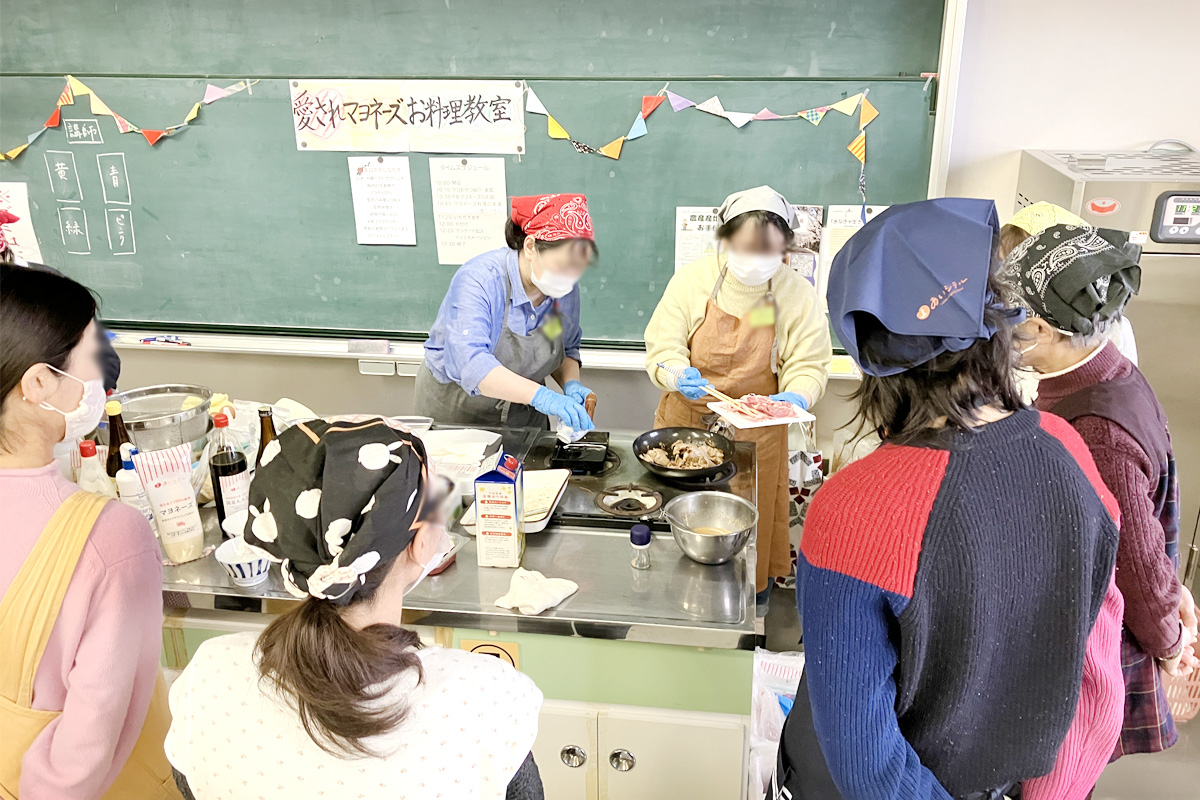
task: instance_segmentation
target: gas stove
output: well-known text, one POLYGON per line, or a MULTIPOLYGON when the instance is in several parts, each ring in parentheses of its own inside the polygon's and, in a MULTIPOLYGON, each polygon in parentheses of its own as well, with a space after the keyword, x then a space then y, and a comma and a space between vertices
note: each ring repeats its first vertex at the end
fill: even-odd
MULTIPOLYGON (((608 447, 603 467, 595 474, 573 474, 553 519, 553 523, 588 527, 625 528, 636 522, 646 522, 654 530, 669 531, 670 527, 660 516, 661 508, 673 498, 687 492, 710 489, 730 492, 756 503, 756 472, 753 443, 736 443, 734 461, 724 473, 705 481, 670 481, 647 471, 633 453, 632 445, 638 434, 627 431, 614 431, 609 434, 608 447)), ((536 437, 523 458, 526 470, 548 469, 558 440, 553 433, 546 431, 536 437)))

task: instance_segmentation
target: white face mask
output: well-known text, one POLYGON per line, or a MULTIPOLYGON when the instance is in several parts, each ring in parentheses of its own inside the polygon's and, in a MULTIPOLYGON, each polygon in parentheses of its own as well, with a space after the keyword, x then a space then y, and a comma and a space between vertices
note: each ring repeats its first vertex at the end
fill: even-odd
POLYGON ((767 282, 775 276, 782 267, 782 256, 766 254, 746 254, 730 251, 726 257, 726 264, 729 271, 738 281, 748 286, 758 286, 767 282))
POLYGON ((540 264, 540 258, 536 258, 531 270, 531 282, 546 296, 555 299, 560 299, 570 293, 578 283, 578 279, 548 270, 540 264), (536 274, 540 265, 541 267, 541 275, 536 274))
POLYGON ((60 442, 73 442, 94 430, 99 423, 104 413, 105 395, 103 383, 100 379, 84 381, 47 363, 48 368, 65 377, 78 382, 84 387, 78 406, 70 411, 64 411, 44 401, 38 404, 40 408, 57 412, 64 416, 66 421, 64 437, 60 442))
POLYGON ((453 540, 442 526, 440 538, 435 555, 424 565, 420 574, 414 581, 405 588, 404 593, 406 595, 413 591, 429 574, 433 569, 437 568, 453 549, 453 540))

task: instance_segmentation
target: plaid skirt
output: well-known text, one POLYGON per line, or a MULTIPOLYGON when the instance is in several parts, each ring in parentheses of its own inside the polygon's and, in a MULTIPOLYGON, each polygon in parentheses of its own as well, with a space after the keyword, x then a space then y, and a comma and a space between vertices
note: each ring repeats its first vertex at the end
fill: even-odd
POLYGON ((1121 654, 1125 687, 1125 706, 1123 727, 1112 760, 1127 754, 1158 752, 1173 746, 1179 740, 1166 696, 1159 666, 1154 658, 1143 651, 1128 629, 1122 631, 1121 654))

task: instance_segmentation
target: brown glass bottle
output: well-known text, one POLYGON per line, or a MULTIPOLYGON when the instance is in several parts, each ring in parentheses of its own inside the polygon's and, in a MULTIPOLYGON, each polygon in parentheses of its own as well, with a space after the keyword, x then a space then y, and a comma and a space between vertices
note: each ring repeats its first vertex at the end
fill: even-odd
POLYGON ((109 477, 115 478, 116 474, 123 468, 123 462, 120 450, 120 445, 132 442, 122 417, 122 407, 119 401, 113 400, 106 403, 105 410, 108 417, 109 438, 108 451, 106 463, 106 471, 109 477))
POLYGON ((253 467, 257 468, 261 461, 265 447, 272 441, 276 440, 276 432, 273 423, 272 409, 268 406, 260 407, 258 412, 260 420, 260 442, 253 467))

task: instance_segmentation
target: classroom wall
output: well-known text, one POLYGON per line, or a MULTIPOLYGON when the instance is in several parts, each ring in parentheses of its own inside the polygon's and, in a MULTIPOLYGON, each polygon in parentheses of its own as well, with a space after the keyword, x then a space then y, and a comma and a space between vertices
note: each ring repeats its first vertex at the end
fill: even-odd
POLYGON ((1122 0, 969 0, 945 194, 995 198, 1002 220, 1014 210, 1019 154, 1023 148, 1142 149, 1163 138, 1180 138, 1200 148, 1200 100, 1196 93, 1196 72, 1183 65, 1193 61, 1200 39, 1200 4, 1194 0, 1153 0, 1135 5, 1122 0))
MULTIPOLYGON (((995 198, 1002 217, 1012 212, 1020 149, 1044 147, 1137 148, 1167 137, 1187 139, 1200 146, 1200 120, 1194 86, 1173 81, 1170 65, 1195 49, 1196 30, 1200 30, 1200 4, 1192 0, 1152 0, 1132 15, 1128 4, 1119 0, 971 0, 968 6, 957 107, 953 123, 947 194, 995 198)), ((125 387, 185 379, 205 383, 238 396, 269 399, 288 394, 322 411, 412 412, 412 378, 359 376, 355 361, 210 354, 171 352, 125 351, 125 387)), ((584 373, 602 399, 597 421, 605 428, 649 427, 658 395, 640 373, 622 372, 584 373)), ((850 418, 851 408, 845 398, 854 384, 832 381, 829 394, 816 408, 821 443, 828 448, 836 428, 850 418)))

